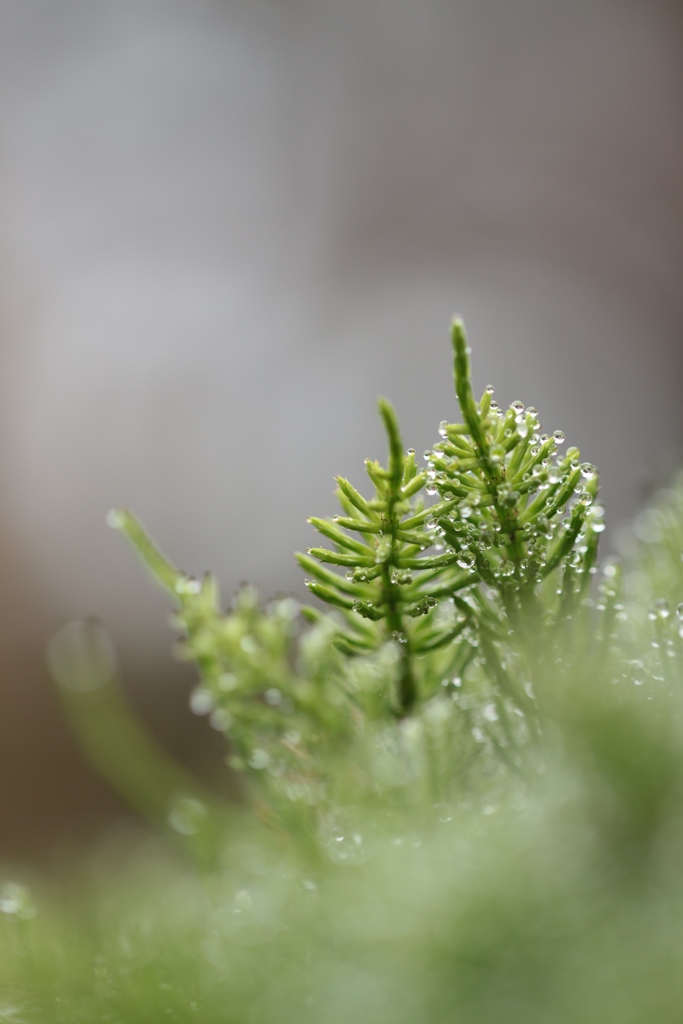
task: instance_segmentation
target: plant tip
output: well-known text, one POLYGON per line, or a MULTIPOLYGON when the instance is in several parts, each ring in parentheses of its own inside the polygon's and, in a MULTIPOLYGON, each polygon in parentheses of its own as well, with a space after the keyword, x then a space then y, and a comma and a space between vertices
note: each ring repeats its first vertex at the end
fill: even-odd
POLYGON ((113 529, 122 529, 124 518, 124 511, 119 508, 111 508, 106 515, 106 524, 113 529))

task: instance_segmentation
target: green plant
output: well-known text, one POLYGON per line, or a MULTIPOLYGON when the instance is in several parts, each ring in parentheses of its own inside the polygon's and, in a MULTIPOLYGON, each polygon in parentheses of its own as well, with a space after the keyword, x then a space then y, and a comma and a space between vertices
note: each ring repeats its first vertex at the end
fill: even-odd
POLYGON ((604 526, 602 508, 593 504, 599 482, 594 466, 580 462, 576 447, 560 455, 564 434, 543 435, 536 410, 514 401, 507 411, 500 410, 489 386, 477 403, 472 394, 469 353, 461 321, 452 325, 455 388, 463 423, 440 422, 438 442, 425 454, 426 468, 418 470, 414 451, 404 449, 395 412, 385 399, 378 404, 390 447, 387 467, 365 462, 375 493, 367 499, 346 479, 338 478, 337 496, 343 515, 309 521, 330 545, 296 555, 311 593, 334 609, 328 615, 284 597, 262 608, 254 588, 243 587, 227 614, 221 611, 217 582, 209 575, 199 582, 168 563, 131 512, 115 510, 108 521, 124 533, 154 575, 178 601, 175 619, 181 633, 180 656, 196 663, 202 679, 191 704, 229 737, 231 767, 247 774, 253 794, 274 821, 314 843, 339 829, 345 806, 363 793, 390 804, 397 789, 403 802, 407 788, 396 783, 411 778, 417 801, 426 786, 436 804, 450 801, 482 773, 478 763, 486 760, 489 786, 499 770, 520 767, 527 738, 538 729, 535 689, 547 652, 527 640, 541 623, 550 643, 563 623, 590 614, 583 604, 594 571, 598 541, 604 526))
POLYGON ((50 660, 72 720, 92 758, 145 814, 171 827, 213 872, 198 872, 158 845, 120 871, 121 851, 80 871, 77 898, 11 885, 0 892, 0 1019, 61 1024, 100 1021, 229 1021, 238 1024, 341 1024, 351 1017, 386 1024, 445 1021, 575 1024, 679 1024, 683 938, 683 719, 680 681, 683 643, 683 477, 642 514, 625 546, 624 565, 595 563, 604 514, 596 504, 597 476, 573 448, 559 456, 560 433, 543 438, 535 411, 515 402, 505 413, 495 408, 489 388, 475 404, 462 326, 453 327, 456 391, 464 423, 444 423, 423 471, 403 446, 392 407, 379 403, 389 440, 388 467, 369 464, 372 498, 339 479, 340 518, 311 521, 331 545, 298 556, 314 594, 332 607, 329 613, 282 597, 262 607, 253 588, 243 588, 226 614, 212 576, 196 581, 169 564, 130 512, 111 516, 176 602, 181 655, 198 665, 202 681, 190 700, 229 738, 229 762, 245 782, 243 809, 226 814, 150 742, 122 702, 105 634, 93 625, 71 627, 53 641, 50 660))

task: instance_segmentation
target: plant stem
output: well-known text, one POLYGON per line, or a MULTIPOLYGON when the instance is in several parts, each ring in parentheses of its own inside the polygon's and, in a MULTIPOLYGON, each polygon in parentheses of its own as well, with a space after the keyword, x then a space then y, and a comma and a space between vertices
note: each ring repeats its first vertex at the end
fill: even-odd
POLYGON ((403 448, 396 416, 390 404, 384 400, 379 401, 379 410, 385 426, 389 442, 389 470, 387 484, 386 514, 387 518, 386 527, 391 539, 390 551, 382 567, 382 582, 387 612, 386 616, 387 626, 391 636, 399 639, 401 651, 401 665, 399 679, 399 713, 402 718, 409 714, 416 702, 416 685, 412 666, 410 639, 404 626, 400 606, 399 589, 391 580, 392 567, 398 567, 398 540, 399 518, 396 507, 400 500, 404 465, 403 448))

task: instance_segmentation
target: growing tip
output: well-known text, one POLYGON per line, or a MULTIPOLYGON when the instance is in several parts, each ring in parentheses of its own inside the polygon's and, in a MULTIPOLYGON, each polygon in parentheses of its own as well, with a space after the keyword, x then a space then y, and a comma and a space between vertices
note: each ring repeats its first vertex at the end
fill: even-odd
POLYGON ((395 417, 395 413, 391 404, 385 397, 378 397, 377 402, 378 410, 383 417, 395 417))
POLYGON ((116 657, 112 643, 104 629, 93 618, 69 623, 54 634, 48 645, 47 654, 48 667, 54 679, 61 688, 82 693, 103 689, 116 675, 116 657))
POLYGON ((106 524, 113 529, 122 529, 125 519, 125 511, 120 508, 111 508, 106 515, 106 524))
POLYGON ((400 466, 402 472, 403 452, 403 446, 400 435, 400 430, 397 415, 391 403, 386 398, 378 398, 378 408, 385 427, 389 442, 390 456, 390 460, 394 471, 398 472, 400 466))
POLYGON ((464 323, 461 317, 454 317, 451 324, 451 337, 453 348, 458 355, 465 355, 467 352, 467 342, 464 323))

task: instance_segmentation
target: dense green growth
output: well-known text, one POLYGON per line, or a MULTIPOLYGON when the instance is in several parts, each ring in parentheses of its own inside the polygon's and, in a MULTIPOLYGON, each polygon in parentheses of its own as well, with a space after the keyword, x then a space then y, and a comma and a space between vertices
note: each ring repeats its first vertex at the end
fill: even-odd
POLYGON ((202 681, 191 703, 230 738, 230 766, 248 774, 254 798, 265 805, 273 822, 284 826, 300 841, 325 844, 341 826, 347 803, 374 797, 387 806, 422 800, 428 790, 434 803, 450 802, 469 787, 491 786, 501 770, 519 769, 528 739, 538 728, 534 683, 551 651, 525 641, 541 627, 551 648, 563 623, 591 617, 583 604, 595 567, 598 539, 604 527, 602 507, 595 505, 598 475, 574 447, 560 455, 564 434, 543 434, 536 410, 516 401, 503 412, 487 387, 478 404, 473 398, 468 350, 461 321, 453 322, 454 385, 464 423, 441 422, 434 449, 424 453, 425 467, 418 471, 414 450, 404 448, 394 410, 384 399, 378 404, 390 446, 387 468, 369 460, 365 466, 375 493, 367 499, 347 479, 337 478, 342 516, 309 520, 329 545, 297 555, 311 593, 333 608, 331 615, 284 597, 262 609, 253 587, 242 588, 228 613, 222 612, 215 578, 191 579, 168 563, 130 512, 116 510, 109 521, 124 532, 151 570, 180 604, 175 617, 181 634, 180 655, 197 664, 202 681))
POLYGON ((603 522, 595 470, 572 448, 560 455, 563 434, 543 435, 535 410, 516 402, 503 412, 489 389, 475 403, 462 324, 453 325, 455 387, 463 423, 442 422, 423 470, 404 447, 392 407, 379 403, 389 442, 388 466, 368 463, 372 497, 339 478, 340 517, 310 520, 328 544, 297 556, 313 594, 332 608, 330 612, 281 597, 262 607, 254 588, 244 587, 224 613, 213 577, 196 580, 174 569, 128 511, 111 516, 175 600, 181 656, 197 664, 201 679, 190 703, 228 738, 228 762, 245 782, 241 808, 222 809, 148 741, 118 695, 104 637, 91 626, 54 640, 50 660, 71 718, 87 748, 115 784, 147 813, 183 839, 209 873, 178 863, 163 846, 142 856, 116 880, 110 861, 79 876, 80 897, 64 906, 52 892, 32 897, 17 885, 0 893, 0 1020, 55 1022, 219 1021, 336 1024, 343 1021, 553 1024, 679 1022, 683 999, 683 755, 681 705, 683 616, 683 479, 637 520, 625 546, 624 568, 595 561, 603 522))

